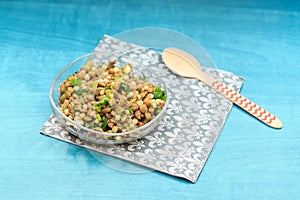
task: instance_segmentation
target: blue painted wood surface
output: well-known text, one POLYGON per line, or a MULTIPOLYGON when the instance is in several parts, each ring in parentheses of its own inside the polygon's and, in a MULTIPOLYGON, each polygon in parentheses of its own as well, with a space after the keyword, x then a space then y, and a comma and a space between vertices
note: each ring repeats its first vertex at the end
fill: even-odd
POLYGON ((299 81, 300 73, 300 1, 261 0, 241 1, 237 0, 163 1, 158 0, 144 1, 98 1, 94 0, 80 1, 65 0, 59 1, 28 1, 0 1, 0 106, 0 199, 181 199, 300 199, 300 109, 299 105, 300 91, 299 81), (84 149, 40 135, 39 130, 51 112, 48 97, 48 92, 52 79, 62 67, 73 59, 92 50, 104 34, 114 35, 125 30, 151 26, 169 28, 188 35, 206 48, 219 68, 233 72, 244 77, 246 81, 241 93, 278 116, 284 123, 283 129, 279 130, 272 129, 255 120, 238 108, 233 108, 221 134, 199 178, 198 182, 194 184, 156 172, 137 174, 126 173, 109 168, 102 164, 84 149))

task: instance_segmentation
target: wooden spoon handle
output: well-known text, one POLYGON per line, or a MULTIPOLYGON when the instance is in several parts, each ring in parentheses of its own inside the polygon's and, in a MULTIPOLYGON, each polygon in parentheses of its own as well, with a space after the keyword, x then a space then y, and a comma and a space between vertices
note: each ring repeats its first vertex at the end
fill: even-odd
POLYGON ((207 84, 216 91, 221 94, 229 100, 241 108, 261 121, 267 125, 274 128, 282 128, 282 122, 275 116, 266 110, 256 104, 232 89, 223 83, 213 78, 209 75, 205 73, 205 76, 208 77, 209 81, 206 81, 206 85, 207 84))

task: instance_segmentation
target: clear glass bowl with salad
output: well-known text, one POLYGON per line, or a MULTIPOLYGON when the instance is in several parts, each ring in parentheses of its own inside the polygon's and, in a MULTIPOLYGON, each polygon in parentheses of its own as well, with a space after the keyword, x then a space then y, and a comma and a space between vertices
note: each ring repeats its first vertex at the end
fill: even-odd
POLYGON ((143 70, 141 66, 134 66, 129 62, 125 63, 120 61, 119 58, 113 59, 104 53, 98 53, 86 54, 76 59, 63 68, 55 78, 51 85, 49 94, 51 106, 54 114, 66 130, 84 140, 101 144, 113 144, 129 142, 142 137, 149 133, 158 124, 165 112, 169 101, 167 89, 163 82, 158 78, 154 80, 150 80, 143 70))

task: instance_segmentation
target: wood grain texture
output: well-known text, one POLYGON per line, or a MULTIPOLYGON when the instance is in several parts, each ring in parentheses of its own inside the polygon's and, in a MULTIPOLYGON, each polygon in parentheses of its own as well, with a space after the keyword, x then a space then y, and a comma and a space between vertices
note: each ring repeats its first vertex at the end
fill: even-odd
POLYGON ((0 1, 0 88, 1 92, 0 103, 0 195, 1 199, 168 199, 295 199, 300 197, 300 133, 299 125, 300 117, 299 99, 300 95, 299 77, 300 49, 300 1, 261 0, 243 1, 233 0, 223 1, 219 0, 209 1, 204 0, 146 1, 105 1, 87 0, 39 1, 35 0, 23 1, 0 1), (237 107, 232 110, 221 134, 196 184, 154 172, 142 174, 130 174, 114 170, 103 165, 84 149, 45 137, 38 132, 51 112, 48 97, 48 91, 52 80, 61 67, 73 59, 92 50, 104 34, 113 35, 130 28, 156 26, 174 29, 191 37, 205 47, 219 68, 243 76, 246 81, 241 92, 250 99, 276 114, 284 122, 284 127, 280 130, 271 129, 252 119, 237 107))

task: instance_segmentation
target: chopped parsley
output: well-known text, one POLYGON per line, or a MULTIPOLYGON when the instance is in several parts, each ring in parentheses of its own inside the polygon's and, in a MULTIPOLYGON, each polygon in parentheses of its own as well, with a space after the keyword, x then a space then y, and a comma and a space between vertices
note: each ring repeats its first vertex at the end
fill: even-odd
POLYGON ((94 108, 96 111, 100 111, 101 110, 103 106, 107 105, 110 99, 110 98, 106 96, 104 97, 94 104, 94 108))
POLYGON ((106 127, 108 123, 108 118, 105 117, 101 125, 101 128, 104 130, 106 127))
POLYGON ((70 82, 71 86, 80 86, 82 84, 81 80, 78 80, 78 79, 74 77, 70 79, 70 82))
POLYGON ((73 91, 73 94, 82 95, 85 91, 85 89, 81 89, 77 91, 73 91))
POLYGON ((166 92, 161 89, 160 87, 156 87, 153 96, 154 94, 154 99, 161 99, 165 101, 166 101, 166 92))
POLYGON ((127 93, 131 92, 130 88, 127 86, 125 82, 121 82, 120 84, 123 90, 127 93))
POLYGON ((128 108, 130 114, 134 114, 134 111, 130 108, 128 108))

